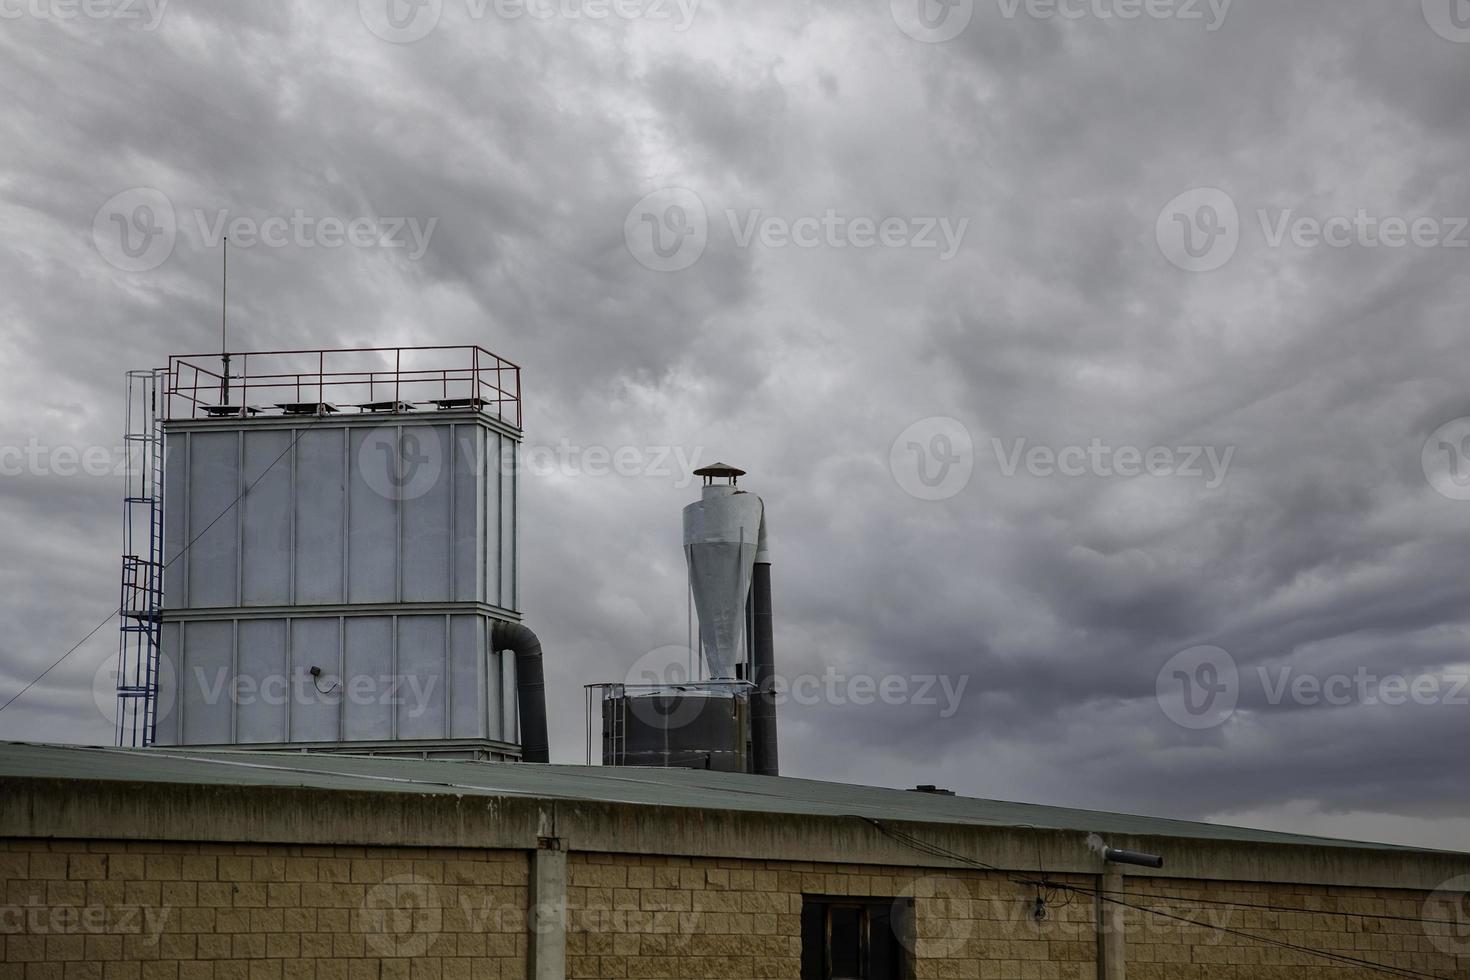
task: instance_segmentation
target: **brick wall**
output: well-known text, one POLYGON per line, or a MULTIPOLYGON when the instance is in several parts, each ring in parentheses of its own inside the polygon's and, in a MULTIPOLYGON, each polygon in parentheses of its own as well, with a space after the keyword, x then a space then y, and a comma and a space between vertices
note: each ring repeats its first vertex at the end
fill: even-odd
POLYGON ((1010 883, 1007 876, 980 873, 931 875, 903 868, 574 854, 568 860, 568 976, 576 978, 800 978, 802 894, 914 899, 916 972, 919 978, 1025 977, 1030 979, 1087 980, 1094 977, 1097 953, 1091 901, 1062 896, 1040 926, 1030 916, 1035 894, 1010 883))
MULTIPOLYGON (((0 840, 0 980, 483 980, 526 977, 528 853, 505 851, 0 840)), ((1097 912, 1091 894, 1053 892, 1043 921, 1031 917, 1037 891, 1002 873, 921 871, 892 867, 570 853, 568 857, 567 975, 580 978, 799 978, 802 894, 913 899, 917 977, 1011 980, 1097 980, 1097 912)), ((1123 915, 1129 980, 1320 980, 1378 974, 1219 932, 1212 925, 1341 953, 1443 978, 1470 977, 1470 936, 1462 908, 1419 892, 1127 878, 1123 901, 1157 908, 1178 919, 1127 911, 1123 915), (1423 918, 1448 918, 1453 925, 1425 927, 1423 918)), ((1058 881, 1090 889, 1095 878, 1057 876, 1058 881)))
POLYGON ((479 980, 525 976, 527 860, 523 853, 464 850, 0 840, 0 881, 5 899, 0 909, 0 978, 7 980, 479 980))
MULTIPOLYGON (((802 894, 914 898, 916 977, 1010 980, 1094 980, 1098 975, 1097 910, 1091 895, 1055 891, 1047 895, 1047 917, 1039 922, 1031 916, 1038 891, 1012 880, 1035 873, 938 872, 926 875, 904 868, 572 854, 569 859, 568 977, 580 978, 799 978, 802 894)), ((1281 885, 1157 881, 1125 878, 1125 891, 1161 897, 1115 896, 1165 913, 1122 912, 1129 980, 1318 980, 1382 976, 1375 972, 1223 933, 1216 926, 1447 978, 1470 977, 1470 925, 1425 926, 1424 917, 1466 923, 1463 910, 1431 901, 1425 892, 1281 885), (1219 902, 1278 906, 1287 911, 1233 907, 1219 902), (1367 918, 1339 912, 1400 916, 1396 919, 1367 918)), ((1053 880, 1091 891, 1095 877, 1048 876, 1053 880)))
POLYGON ((1317 980, 1384 975, 1207 927, 1213 925, 1290 944, 1324 950, 1430 976, 1453 978, 1470 976, 1470 924, 1461 905, 1415 891, 1207 882, 1132 881, 1125 890, 1163 897, 1118 896, 1124 901, 1196 920, 1188 923, 1124 909, 1129 980, 1317 980))

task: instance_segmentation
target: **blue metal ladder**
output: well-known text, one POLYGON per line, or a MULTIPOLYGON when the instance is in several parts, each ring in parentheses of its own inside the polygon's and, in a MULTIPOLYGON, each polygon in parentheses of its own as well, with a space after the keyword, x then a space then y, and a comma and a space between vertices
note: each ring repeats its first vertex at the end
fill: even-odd
POLYGON ((118 708, 115 730, 117 745, 139 747, 152 745, 155 737, 163 583, 163 524, 164 452, 161 403, 168 375, 165 369, 129 371, 127 375, 128 398, 125 419, 126 487, 124 500, 122 576, 119 607, 120 623, 117 687, 118 708))

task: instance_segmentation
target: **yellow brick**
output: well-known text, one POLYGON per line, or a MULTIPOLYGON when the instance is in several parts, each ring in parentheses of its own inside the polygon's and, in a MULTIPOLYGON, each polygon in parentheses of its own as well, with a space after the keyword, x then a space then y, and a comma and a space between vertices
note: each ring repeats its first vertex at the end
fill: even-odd
POLYGON ((319 864, 317 858, 304 858, 292 857, 285 860, 284 868, 285 880, 291 882, 314 882, 318 880, 319 864))
POLYGON ((227 934, 203 934, 196 937, 196 956, 202 960, 228 959, 232 952, 232 937, 227 934))
POLYGON ((67 876, 68 860, 66 854, 34 853, 29 856, 29 878, 36 881, 57 880, 65 880, 67 876))
POLYGON ((107 856, 102 854, 86 853, 68 855, 68 868, 67 877, 72 880, 87 880, 102 879, 107 877, 107 856))
POLYGON ((181 858, 180 869, 180 876, 184 881, 203 882, 215 881, 217 877, 217 858, 210 856, 189 855, 181 858))
POLYGON ((181 876, 181 857, 176 854, 148 854, 145 861, 145 879, 153 881, 170 881, 179 880, 181 876))

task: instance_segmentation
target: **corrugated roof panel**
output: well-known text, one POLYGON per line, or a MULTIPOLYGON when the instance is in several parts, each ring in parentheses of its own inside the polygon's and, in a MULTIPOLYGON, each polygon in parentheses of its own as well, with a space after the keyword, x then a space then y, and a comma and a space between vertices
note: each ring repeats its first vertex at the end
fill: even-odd
POLYGON ((848 816, 954 825, 1013 827, 1277 844, 1411 851, 1419 849, 1263 831, 1180 820, 929 794, 785 777, 778 778, 689 770, 488 763, 319 754, 186 749, 127 749, 0 742, 0 776, 222 785, 295 786, 325 790, 430 793, 574 800, 642 805, 826 816, 848 816))

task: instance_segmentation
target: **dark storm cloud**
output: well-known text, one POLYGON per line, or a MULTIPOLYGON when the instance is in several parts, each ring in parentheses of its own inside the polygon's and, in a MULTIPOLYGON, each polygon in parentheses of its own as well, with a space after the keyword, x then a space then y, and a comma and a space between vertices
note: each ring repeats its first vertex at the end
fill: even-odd
MULTIPOLYGON (((898 785, 937 781, 976 795, 1219 818, 1452 845, 1467 798, 1455 773, 1469 715, 1452 703, 1311 705, 1269 695, 1281 672, 1447 678, 1470 669, 1465 507, 1431 490, 1419 456, 1429 433, 1470 411, 1458 347, 1469 302, 1463 248, 1273 245, 1278 217, 1470 215, 1465 167, 1470 47, 1438 36, 1417 0, 1230 4, 1221 23, 1034 16, 1007 2, 981 0, 964 32, 940 45, 907 37, 887 3, 702 4, 691 23, 500 20, 457 2, 414 44, 381 41, 352 8, 167 5, 156 28, 32 13, 2 23, 0 76, 12 97, 0 119, 5 395, 0 446, 115 447, 121 439, 121 370, 217 345, 219 248, 208 232, 221 217, 402 217, 435 224, 420 258, 400 249, 243 246, 231 250, 232 330, 241 348, 480 343, 526 366, 529 444, 678 449, 687 460, 738 462, 768 502, 776 550, 778 651, 789 677, 898 678, 937 703, 854 703, 851 687, 783 710, 783 758, 790 773, 898 785), (1233 453, 1220 478, 1007 473, 1006 453, 1024 447, 1204 448, 1233 453), (114 195, 140 186, 162 191, 178 216, 178 242, 157 269, 130 273, 107 263, 92 242, 93 215, 114 195), (1155 696, 1156 677, 1173 654, 1202 644, 1225 648, 1240 670, 1238 710, 1218 727, 1192 731, 1169 720, 1155 696), (821 220, 966 221, 952 259, 921 248, 741 243, 747 222, 821 220), (646 269, 624 243, 624 220, 644 196, 675 186, 697 194, 710 220, 703 257, 678 273, 646 269), (1240 209, 1239 249, 1215 272, 1178 269, 1155 236, 1165 204, 1193 188, 1222 188, 1240 209), (968 485, 939 501, 918 500, 890 468, 890 447, 914 422, 955 418, 973 443, 968 485)), ((524 610, 547 644, 555 757, 581 760, 582 683, 619 679, 643 653, 686 640, 678 509, 694 495, 681 472, 592 477, 574 467, 526 475, 522 504, 524 610)), ((59 474, 51 456, 4 477, 6 635, 0 642, 0 698, 35 676, 100 619, 115 596, 117 479, 59 474)), ((106 741, 110 730, 91 688, 115 641, 107 628, 0 717, 0 737, 106 741)))

